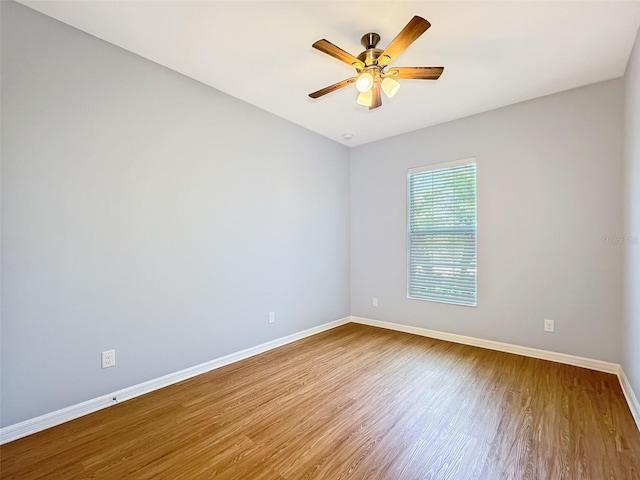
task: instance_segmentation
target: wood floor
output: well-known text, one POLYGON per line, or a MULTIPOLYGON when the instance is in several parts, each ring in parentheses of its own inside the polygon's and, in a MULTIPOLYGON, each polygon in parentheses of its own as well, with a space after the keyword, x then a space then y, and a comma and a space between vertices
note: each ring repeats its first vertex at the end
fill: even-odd
POLYGON ((257 480, 348 479, 519 480, 640 479, 640 437, 615 376, 574 367, 354 324, 348 324, 13 442, 0 447, 1 479, 184 479, 257 480))

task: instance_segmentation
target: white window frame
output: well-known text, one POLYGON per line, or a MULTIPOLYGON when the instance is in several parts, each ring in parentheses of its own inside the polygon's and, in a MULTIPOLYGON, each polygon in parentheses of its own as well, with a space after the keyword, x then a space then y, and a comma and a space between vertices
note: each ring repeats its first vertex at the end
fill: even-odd
POLYGON ((406 229, 407 233, 407 298, 414 300, 418 300, 441 303, 463 306, 476 307, 478 298, 478 227, 478 203, 477 199, 478 171, 476 157, 452 161, 433 164, 410 168, 407 172, 407 225, 406 229), (420 173, 430 171, 442 170, 474 164, 475 166, 475 208, 476 212, 475 225, 475 264, 476 268, 475 281, 475 303, 458 301, 454 298, 448 299, 424 298, 420 296, 412 296, 412 290, 411 259, 412 255, 411 208, 411 188, 410 186, 411 176, 420 173))

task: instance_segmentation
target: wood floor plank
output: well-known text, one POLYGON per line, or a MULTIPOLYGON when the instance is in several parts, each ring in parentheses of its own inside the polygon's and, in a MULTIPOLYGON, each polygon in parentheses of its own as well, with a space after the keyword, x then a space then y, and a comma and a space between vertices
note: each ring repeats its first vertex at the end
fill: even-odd
POLYGON ((208 373, 16 441, 0 447, 0 478, 5 479, 110 479, 325 480, 543 480, 640 480, 640 437, 615 375, 360 325, 348 324, 208 373))

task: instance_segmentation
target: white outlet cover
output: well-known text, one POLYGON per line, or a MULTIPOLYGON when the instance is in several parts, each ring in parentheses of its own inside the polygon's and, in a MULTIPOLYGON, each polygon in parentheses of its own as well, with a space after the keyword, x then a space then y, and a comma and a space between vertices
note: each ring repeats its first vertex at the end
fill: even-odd
POLYGON ((101 356, 102 360, 102 368, 107 368, 115 366, 115 350, 108 350, 110 351, 106 351, 102 352, 101 356))

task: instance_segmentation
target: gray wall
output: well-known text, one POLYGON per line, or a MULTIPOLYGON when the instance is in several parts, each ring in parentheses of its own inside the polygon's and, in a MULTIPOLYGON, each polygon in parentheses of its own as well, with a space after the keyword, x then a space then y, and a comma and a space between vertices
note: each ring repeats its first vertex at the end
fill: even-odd
POLYGON ((622 80, 614 80, 522 103, 352 149, 351 164, 351 310, 354 315, 615 362, 619 362, 621 338, 623 246, 602 240, 619 236, 622 231, 622 194, 623 179, 622 142, 624 101, 622 80), (478 179, 479 296, 477 308, 458 306, 406 299, 406 168, 471 157, 477 157, 478 179), (556 320, 556 333, 543 332, 543 318, 556 320), (379 297, 379 308, 372 307, 372 297, 379 297))
POLYGON ((15 3, 2 2, 2 28, 2 426, 12 424, 276 338, 349 315, 349 151, 342 146, 15 3), (100 351, 116 348, 116 367, 100 369, 100 351), (268 311, 276 311, 276 324, 268 325, 268 311))
POLYGON ((634 389, 636 397, 640 400, 640 34, 639 32, 625 76, 626 95, 625 154, 625 177, 626 181, 625 190, 625 311, 623 329, 624 351, 623 367, 634 389))
POLYGON ((625 80, 612 81, 538 99, 349 150, 337 144, 166 69, 11 2, 2 2, 2 181, 1 423, 2 427, 350 314, 622 363, 636 390, 640 393, 640 244, 615 239, 640 236, 640 95, 640 49, 637 44, 625 80), (479 307, 469 308, 406 299, 406 171, 408 167, 474 156, 478 159, 479 197, 479 307), (100 351, 116 348, 117 367, 100 370, 100 351), (623 163, 624 97, 626 87, 626 178, 623 163), (542 332, 542 319, 556 319, 556 334, 542 332), (623 219, 622 186, 626 186, 626 230, 623 219), (268 326, 267 312, 276 311, 277 323, 268 326), (623 277, 626 281, 626 309, 623 321, 623 277), (372 296, 381 299, 378 309, 371 306, 372 296))

